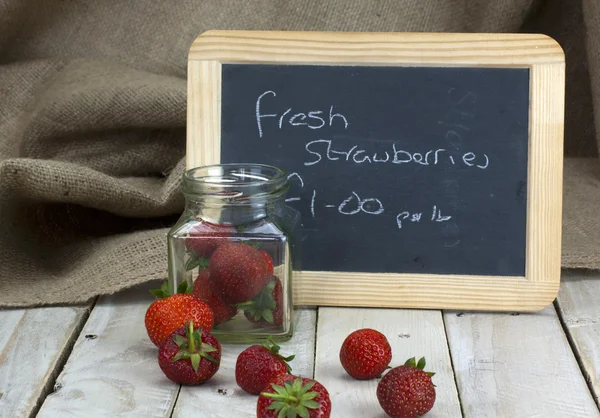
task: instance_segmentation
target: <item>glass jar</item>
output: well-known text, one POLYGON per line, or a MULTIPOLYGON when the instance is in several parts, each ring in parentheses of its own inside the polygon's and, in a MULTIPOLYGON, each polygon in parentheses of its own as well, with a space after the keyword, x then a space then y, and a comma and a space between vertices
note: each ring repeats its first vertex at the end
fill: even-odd
POLYGON ((285 195, 289 187, 286 172, 276 167, 258 164, 221 164, 190 169, 184 174, 182 188, 185 199, 185 211, 168 234, 169 266, 169 288, 174 294, 181 282, 193 283, 195 295, 206 301, 213 309, 216 318, 213 332, 221 341, 246 343, 271 337, 274 341, 287 341, 293 334, 292 272, 298 269, 296 235, 300 222, 300 213, 285 205, 285 195))

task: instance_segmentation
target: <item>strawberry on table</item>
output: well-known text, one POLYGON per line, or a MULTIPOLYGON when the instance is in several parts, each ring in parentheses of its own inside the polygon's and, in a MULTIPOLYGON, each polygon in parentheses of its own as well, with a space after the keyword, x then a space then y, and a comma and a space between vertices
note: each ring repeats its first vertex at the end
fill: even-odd
POLYGON ((380 376, 388 366, 392 358, 392 352, 391 347, 386 337, 380 332, 376 330, 368 328, 364 328, 355 331, 348 335, 344 341, 340 350, 339 356, 342 366, 351 377, 361 380, 368 379, 372 379, 380 376))
POLYGON ((187 385, 198 385, 211 379, 220 367, 221 347, 217 338, 205 330, 200 329, 194 330, 194 324, 191 320, 187 325, 173 332, 159 347, 158 360, 159 366, 167 378, 177 383, 187 385))
POLYGON ((278 376, 260 395, 257 402, 257 418, 330 418, 332 405, 327 389, 317 381, 312 379, 303 378, 288 374, 278 376))
POLYGON ((231 304, 235 304, 251 300, 259 293, 266 284, 270 276, 267 273, 267 268, 264 258, 256 248, 244 243, 230 243, 219 246, 213 253, 210 262, 210 275, 213 282, 214 288, 222 299, 231 304))
POLYGON ((433 408, 436 398, 436 391, 431 378, 435 373, 423 371, 426 363, 423 357, 415 364, 415 358, 411 358, 405 362, 405 364, 392 369, 384 375, 378 384, 376 395, 381 406, 388 415, 393 418, 414 418, 422 416, 428 412, 433 408))
POLYGON ((240 353, 237 359, 235 372, 236 382, 242 389, 248 393, 257 395, 269 385, 277 376, 287 374, 291 372, 291 368, 288 363, 296 356, 292 355, 284 358, 279 352, 281 348, 270 339, 267 342, 261 345, 256 344, 249 347, 240 353))
POLYGON ((191 294, 192 288, 188 283, 184 281, 179 286, 177 293, 173 294, 169 292, 167 282, 161 288, 151 291, 158 299, 153 302, 146 311, 145 316, 145 324, 146 330, 151 341, 158 346, 175 330, 184 326, 188 321, 193 320, 196 325, 209 332, 212 330, 214 323, 214 315, 212 310, 209 305, 191 294))
POLYGON ((254 323, 258 326, 281 326, 283 323, 283 290, 281 281, 276 276, 270 276, 268 283, 255 298, 250 301, 237 305, 238 308, 244 310, 245 317, 250 321, 254 323))
POLYGON ((235 232, 235 228, 232 226, 215 224, 205 221, 194 226, 190 231, 185 239, 185 244, 186 248, 192 255, 203 258, 209 258, 211 255, 217 247, 225 243, 229 242, 228 238, 235 232))
POLYGON ((212 282, 210 279, 210 271, 207 269, 200 273, 194 283, 193 290, 193 295, 207 303, 213 311, 214 315, 214 326, 219 325, 231 319, 237 314, 238 310, 236 306, 227 303, 214 291, 212 282))

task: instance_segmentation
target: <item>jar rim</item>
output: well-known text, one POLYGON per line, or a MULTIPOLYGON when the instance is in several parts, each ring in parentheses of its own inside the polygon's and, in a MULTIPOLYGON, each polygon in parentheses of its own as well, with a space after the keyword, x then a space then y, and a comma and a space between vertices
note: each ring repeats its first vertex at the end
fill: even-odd
POLYGON ((184 176, 186 180, 193 182, 222 183, 224 186, 247 187, 254 187, 259 184, 271 184, 281 182, 282 179, 287 180, 287 175, 285 171, 278 167, 271 165, 259 163, 224 163, 222 164, 217 164, 198 166, 185 171, 184 176), (271 173, 267 178, 265 174, 261 179, 258 174, 248 173, 240 173, 240 180, 244 177, 254 177, 255 181, 220 181, 210 182, 204 179, 216 179, 223 176, 223 169, 231 170, 238 169, 244 171, 262 170, 260 172, 271 173), (208 175, 199 177, 196 174, 200 172, 207 172, 208 175), (217 174, 219 171, 221 174, 217 174))
POLYGON ((184 173, 183 186, 183 194, 190 196, 202 197, 203 200, 210 199, 226 200, 230 203, 256 202, 264 199, 271 200, 286 192, 289 186, 287 174, 283 169, 272 165, 256 163, 225 163, 200 166, 188 170, 184 173))

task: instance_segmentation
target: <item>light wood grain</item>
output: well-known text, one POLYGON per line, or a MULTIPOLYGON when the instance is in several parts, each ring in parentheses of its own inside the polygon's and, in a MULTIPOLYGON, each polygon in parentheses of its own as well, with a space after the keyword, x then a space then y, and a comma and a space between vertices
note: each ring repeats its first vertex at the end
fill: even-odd
POLYGON ((438 309, 468 308, 483 311, 538 311, 553 301, 557 293, 560 283, 532 282, 522 278, 510 277, 497 278, 493 277, 485 278, 470 276, 461 276, 349 273, 325 272, 303 272, 296 272, 294 284, 294 303, 299 305, 385 307, 396 307, 438 309))
POLYGON ((555 299, 559 289, 562 209, 562 175, 565 71, 564 54, 559 44, 545 35, 529 34, 375 33, 265 31, 209 31, 200 35, 192 44, 188 58, 188 99, 187 168, 220 163, 221 135, 221 63, 352 65, 407 66, 525 67, 530 69, 530 114, 527 187, 526 272, 524 278, 409 274, 371 274, 308 271, 296 276, 295 303, 301 305, 358 306, 519 311, 540 311, 555 299))
POLYGON ((465 418, 495 417, 523 418, 527 417, 562 418, 582 417, 591 418, 600 416, 563 331, 553 306, 549 306, 539 313, 515 315, 504 313, 500 314, 444 312, 444 317, 455 374, 465 418))
MULTIPOLYGON (((223 354, 220 368, 217 374, 209 381, 201 387, 182 387, 173 414, 173 418, 196 417, 208 418, 255 417, 257 397, 246 393, 235 382, 235 366, 238 355, 251 344, 228 344, 223 346, 223 354)), ((285 355, 296 354, 296 358, 290 363, 293 373, 309 377, 313 376, 316 315, 316 309, 304 309, 298 311, 297 328, 291 340, 281 344, 281 353, 285 355)))
POLYGON ((219 162, 221 153, 220 140, 216 141, 213 139, 220 138, 221 102, 221 63, 214 61, 188 61, 187 133, 188 137, 197 137, 197 133, 201 132, 200 141, 186 150, 186 164, 187 168, 219 162))
POLYGON ((33 416, 40 403, 50 388, 58 368, 62 365, 64 356, 68 355, 73 339, 87 315, 85 307, 62 307, 58 308, 40 308, 24 310, 12 310, 0 311, 0 418, 26 417, 33 416))
POLYGON ((564 322, 582 366, 584 375, 589 382, 598 405, 600 407, 598 400, 600 396, 600 272, 566 271, 563 276, 563 281, 558 299, 558 306, 564 322))
POLYGON ((97 303, 75 345, 72 353, 57 381, 55 392, 48 396, 42 406, 38 416, 51 418, 60 417, 169 417, 178 392, 178 386, 170 383, 164 376, 157 363, 157 349, 148 338, 144 325, 144 317, 146 309, 153 299, 147 290, 156 286, 143 286, 112 296, 102 297, 97 303))
MULTIPOLYGON (((530 131, 527 200, 528 204, 527 217, 526 278, 533 282, 560 283, 561 267, 563 156, 564 99, 565 71, 564 64, 551 64, 531 67, 530 80, 530 131)), ((554 292, 556 297, 558 291, 557 287, 554 292)))
POLYGON ((363 64, 367 65, 404 64, 435 65, 443 62, 449 66, 458 65, 528 66, 532 64, 563 63, 564 57, 561 47, 552 39, 544 35, 532 34, 518 34, 384 33, 377 33, 265 31, 208 31, 199 36, 192 45, 189 54, 189 60, 209 60, 234 62, 297 63, 363 64))
POLYGON ((315 378, 326 386, 332 399, 332 417, 373 417, 382 418, 386 416, 376 397, 377 379, 366 381, 359 381, 350 377, 342 367, 339 358, 339 351, 344 340, 352 331, 362 328, 373 328, 383 333, 388 339, 392 348, 392 367, 403 364, 407 358, 425 356, 427 363, 427 370, 435 371, 434 382, 436 386, 436 401, 434 407, 427 416, 445 418, 462 417, 451 365, 441 313, 436 311, 336 308, 319 308, 315 378))

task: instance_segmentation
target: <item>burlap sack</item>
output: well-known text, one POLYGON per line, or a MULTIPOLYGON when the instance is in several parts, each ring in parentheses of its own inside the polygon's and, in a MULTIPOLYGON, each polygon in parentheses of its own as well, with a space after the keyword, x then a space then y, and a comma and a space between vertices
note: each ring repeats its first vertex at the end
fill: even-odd
POLYGON ((186 64, 188 47, 198 34, 209 29, 267 29, 290 30, 380 31, 542 32, 555 37, 566 50, 568 66, 566 156, 591 158, 567 161, 565 191, 564 267, 600 268, 600 259, 595 248, 600 231, 595 212, 600 200, 600 166, 597 159, 596 133, 600 127, 600 5, 594 0, 579 2, 520 0, 411 0, 349 1, 275 0, 83 1, 0 0, 0 307, 77 303, 149 280, 166 278, 166 233, 184 206, 179 191, 185 150, 186 64))

